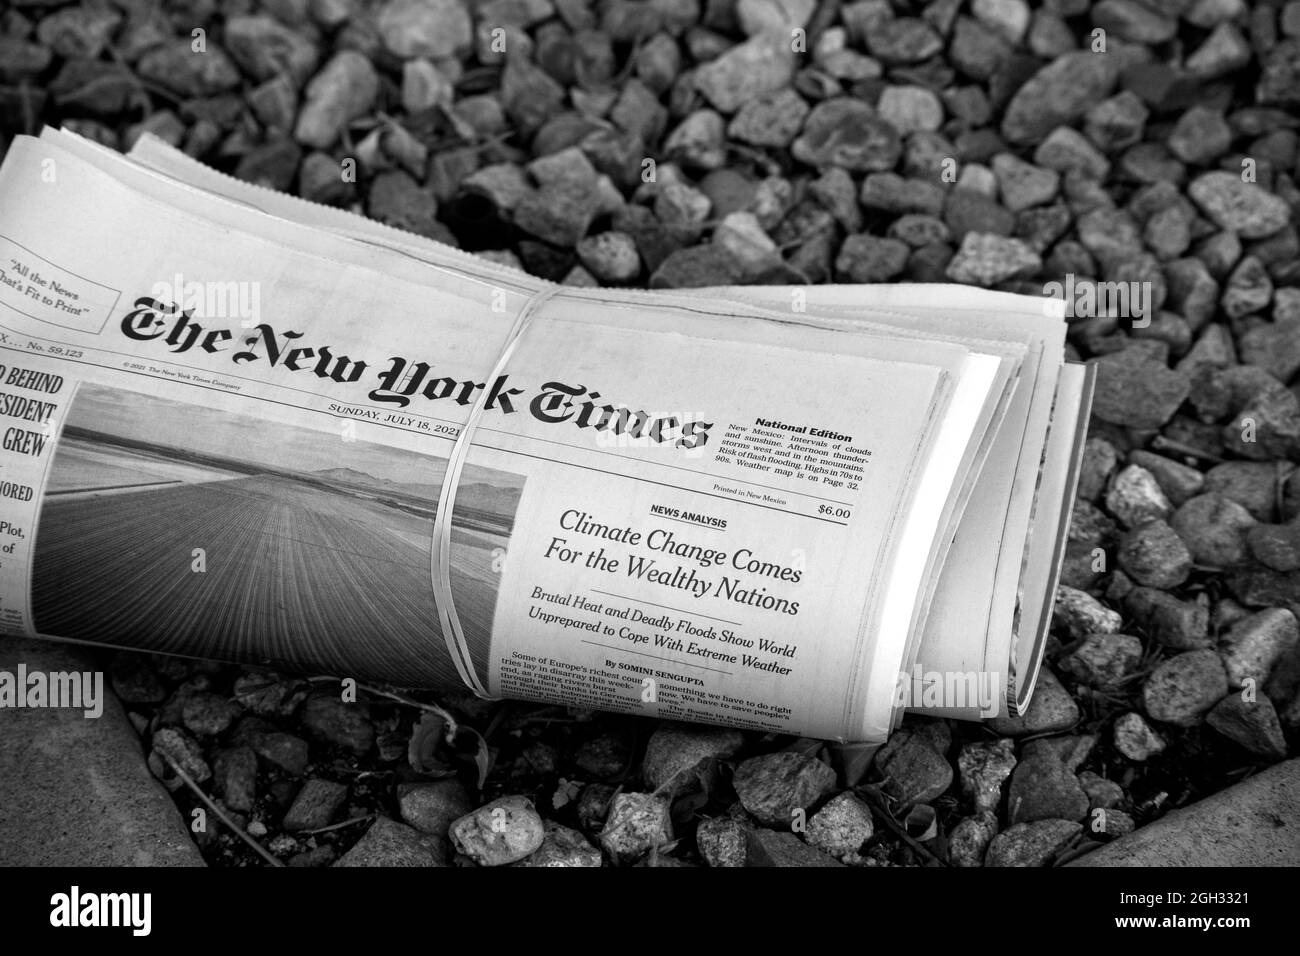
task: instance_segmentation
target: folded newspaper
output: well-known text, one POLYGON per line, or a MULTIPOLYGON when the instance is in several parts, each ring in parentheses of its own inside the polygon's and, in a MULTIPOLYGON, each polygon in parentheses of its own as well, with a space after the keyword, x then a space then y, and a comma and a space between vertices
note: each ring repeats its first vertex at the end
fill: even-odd
POLYGON ((1021 712, 1030 699, 1048 630, 1091 393, 1090 368, 1063 361, 1065 320, 1055 301, 941 285, 758 287, 652 292, 564 287, 359 217, 230 179, 146 136, 126 158, 67 133, 16 138, 0 174, 0 630, 15 634, 257 664, 415 688, 467 687, 483 696, 527 699, 855 742, 883 741, 909 708, 968 720, 1021 712))

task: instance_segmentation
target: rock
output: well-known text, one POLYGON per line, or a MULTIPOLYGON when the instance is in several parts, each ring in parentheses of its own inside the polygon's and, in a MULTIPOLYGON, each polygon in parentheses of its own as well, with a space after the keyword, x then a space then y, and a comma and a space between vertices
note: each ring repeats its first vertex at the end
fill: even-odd
POLYGON ((574 763, 585 773, 597 778, 609 778, 626 770, 631 762, 631 754, 626 740, 616 734, 604 733, 583 742, 574 753, 574 763))
POLYGON ((777 31, 789 33, 793 28, 805 28, 816 6, 815 0, 738 0, 735 10, 737 19, 745 35, 751 37, 764 32, 777 31))
POLYGON ((420 867, 448 865, 445 851, 436 838, 421 834, 412 828, 380 815, 375 819, 361 839, 333 865, 337 867, 420 867))
POLYGON ((953 771, 951 764, 923 735, 906 728, 894 733, 875 756, 874 766, 883 779, 882 789, 897 801, 903 810, 917 804, 931 803, 943 794, 952 783, 953 771))
POLYGON ((1010 142, 1020 144, 1039 142, 1056 127, 1069 124, 1084 114, 1090 106, 1106 97, 1114 86, 1119 74, 1110 57, 1093 55, 1090 51, 1073 51, 1064 54, 1040 70, 1017 90, 1005 109, 1001 129, 1003 136, 1010 142))
POLYGON ((374 729, 369 718, 368 706, 363 702, 345 703, 338 694, 327 693, 312 696, 306 701, 300 717, 302 725, 312 737, 326 744, 348 750, 359 756, 367 754, 374 742, 374 729))
POLYGON ((628 233, 613 230, 579 240, 577 247, 578 258, 604 284, 629 282, 641 274, 641 259, 636 246, 636 242, 628 233))
POLYGON ((702 109, 689 114, 669 135, 664 143, 664 153, 686 168, 713 170, 726 164, 725 124, 721 115, 714 110, 702 109))
POLYGON ((787 147, 799 132, 811 108, 794 90, 784 87, 775 91, 747 101, 741 106, 728 126, 727 132, 731 138, 757 146, 782 148, 787 147))
POLYGON ((1170 369, 1162 362, 1146 355, 1136 348, 1130 348, 1094 360, 1097 367, 1096 392, 1092 412, 1097 419, 1114 424, 1146 429, 1162 427, 1170 420, 1189 393, 1189 382, 1185 377, 1170 369))
POLYGON ((1177 809, 1131 834, 1068 864, 1072 866, 1227 867, 1300 866, 1300 758, 1282 762, 1189 806, 1177 809))
POLYGON ((752 757, 740 763, 733 778, 733 784, 743 806, 763 825, 778 828, 789 828, 797 813, 806 815, 835 788, 836 773, 825 763, 800 753, 787 751, 752 757))
POLYGON ((1231 693, 1212 708, 1206 716, 1206 722, 1218 732, 1257 756, 1270 760, 1280 760, 1286 757, 1287 747, 1275 707, 1265 693, 1259 692, 1250 700, 1245 700, 1243 693, 1231 693))
POLYGON ((787 37, 779 34, 763 33, 731 49, 695 70, 693 83, 714 108, 725 114, 731 114, 748 102, 788 86, 794 74, 795 56, 787 37))
POLYGON ((468 193, 488 198, 498 210, 512 211, 522 199, 531 193, 532 189, 523 170, 519 166, 509 163, 500 163, 486 166, 468 175, 462 182, 462 189, 468 193))
POLYGON ((1123 634, 1095 634, 1087 636, 1082 643, 1059 661, 1059 668, 1092 687, 1103 689, 1111 689, 1118 686, 1135 671, 1142 657, 1142 644, 1138 638, 1123 634))
POLYGON ((584 237, 597 212, 594 193, 590 187, 574 182, 544 186, 520 200, 514 210, 516 226, 556 246, 571 247, 584 237))
POLYGON ((989 846, 985 859, 985 865, 992 867, 1045 867, 1083 831, 1079 823, 1067 820, 1042 820, 1016 824, 994 837, 989 846))
POLYGON ((472 24, 468 6, 460 0, 387 0, 380 9, 376 21, 376 28, 385 48, 395 56, 402 59, 421 57, 435 60, 459 55, 467 51, 473 43, 472 24))
MULTIPOLYGON (((118 698, 104 688, 101 715, 89 720, 82 709, 0 707, 0 858, 6 867, 55 867, 204 866, 184 816, 147 767, 140 740, 118 698)), ((102 666, 91 652, 72 645, 4 637, 0 639, 0 669, 13 675, 21 661, 32 672, 93 672, 102 666)))
POLYGON ((1117 809, 1099 809, 1090 814, 1089 829, 1091 833, 1111 840, 1121 837, 1133 832, 1136 828, 1136 823, 1129 814, 1117 809))
POLYGON ((337 812, 347 798, 348 789, 346 785, 318 778, 311 778, 304 784, 284 818, 282 827, 289 832, 320 829, 329 825, 337 812))
POLYGON ((968 743, 963 746, 958 757, 958 768, 963 794, 973 802, 977 814, 985 812, 996 813, 1002 797, 1002 784, 1011 774, 1017 763, 1013 741, 1009 738, 1003 738, 996 741, 968 743))
POLYGON ((242 709, 238 704, 219 695, 209 692, 199 692, 186 699, 182 712, 183 723, 190 732, 200 736, 217 736, 225 732, 242 713, 242 709))
POLYGON ((1230 229, 1246 239, 1253 239, 1271 235, 1287 225, 1292 217, 1285 201, 1254 183, 1243 182, 1239 174, 1225 171, 1212 171, 1202 174, 1188 185, 1188 194, 1209 218, 1223 229, 1230 229))
POLYGON ((1232 23, 1220 23, 1210 34, 1200 46, 1187 57, 1185 65, 1189 73, 1203 80, 1213 79, 1242 68, 1251 62, 1252 55, 1251 46, 1232 23))
POLYGON ((949 861, 952 866, 967 868, 982 866, 989 845, 998 832, 997 819, 993 812, 984 812, 962 820, 954 826, 948 835, 948 845, 949 861))
POLYGON ((866 33, 865 40, 869 53, 886 64, 895 65, 919 63, 938 53, 942 48, 942 40, 924 20, 908 17, 883 20, 866 33))
POLYGON ((190 38, 173 40, 146 53, 136 65, 136 69, 142 79, 155 83, 182 98, 213 96, 237 88, 241 80, 239 71, 221 48, 210 42, 204 52, 193 51, 190 38))
POLYGON ((1146 587, 1134 587, 1124 599, 1126 610, 1148 635, 1167 647, 1177 650, 1189 650, 1210 646, 1208 605, 1203 602, 1182 601, 1160 590, 1146 587))
POLYGON ((285 73, 292 79, 295 90, 311 76, 319 62, 319 49, 304 33, 290 29, 272 17, 260 14, 231 16, 226 19, 223 39, 231 57, 246 74, 259 81, 264 81, 285 73))
POLYGON ((1227 151, 1231 145, 1233 134, 1221 111, 1199 105, 1184 112, 1169 135, 1168 144, 1170 151, 1182 161, 1192 165, 1207 165, 1227 151))
POLYGON ((602 848, 615 860, 624 863, 631 863, 643 856, 653 848, 665 845, 673 840, 672 826, 669 814, 670 803, 667 798, 646 793, 625 792, 614 795, 600 838, 602 848))
POLYGON ((1056 196, 1060 182, 1060 174, 1054 170, 1040 167, 1024 161, 1010 153, 1000 153, 992 158, 992 168, 997 178, 1000 196, 1004 206, 1017 211, 1051 202, 1056 196))
POLYGON ((946 269, 946 276, 955 282, 990 287, 1016 276, 1032 273, 1041 266, 1041 258, 1022 240, 998 235, 968 232, 963 239, 961 247, 946 269))
POLYGON ((899 275, 905 268, 909 252, 908 244, 896 239, 879 237, 867 234, 856 234, 848 237, 842 245, 835 261, 836 275, 850 282, 861 283, 883 282, 899 275))
POLYGON ((1273 463, 1231 461, 1216 465, 1206 473, 1205 491, 1222 495, 1242 505, 1260 522, 1269 522, 1274 520, 1273 516, 1275 499, 1276 469, 1273 463))
POLYGON ((753 827, 747 827, 738 821, 729 817, 718 817, 701 820, 696 831, 696 843, 701 855, 711 867, 742 867, 747 865, 748 851, 747 831, 753 827))
MULTIPOLYGON (((955 237, 963 239, 970 233, 989 234, 1009 238, 1016 225, 1015 214, 999 205, 991 196, 963 186, 960 182, 948 195, 943 217, 955 237)), ((1013 247, 994 247, 996 253, 1013 247)))
POLYGON ((999 717, 986 721, 986 725, 997 734, 1016 738, 1031 735, 1064 731, 1072 728, 1080 718, 1077 704, 1049 668, 1045 666, 1040 671, 1032 697, 1024 715, 1017 717, 999 717))
POLYGON ((257 757, 253 749, 243 744, 218 751, 213 763, 213 791, 229 809, 239 813, 249 813, 253 808, 256 796, 257 757))
POLYGON ((602 863, 601 851, 595 847, 579 832, 548 820, 544 826, 544 837, 541 846, 529 856, 515 865, 521 867, 600 867, 602 863))
POLYGON ((579 797, 575 810, 580 826, 589 833, 598 830, 605 820, 610 804, 615 792, 615 787, 606 784, 594 783, 585 787, 579 797))
POLYGON ((348 123, 369 111, 379 91, 379 77, 369 59, 354 50, 343 50, 335 55, 307 85, 304 102, 295 129, 295 137, 299 142, 323 150, 331 146, 348 123))
POLYGON ((1048 757, 1062 764, 1073 773, 1090 756, 1098 741, 1097 735, 1087 734, 1074 734, 1070 735, 1039 738, 1027 741, 1022 745, 1020 757, 1021 762, 1033 758, 1048 757))
POLYGON ((1283 656, 1292 652, 1300 642, 1300 632, 1295 615, 1289 610, 1282 608, 1268 608, 1236 622, 1222 640, 1220 650, 1229 686, 1240 689, 1252 680, 1254 688, 1262 688, 1272 673, 1276 664, 1283 656))
POLYGON ((806 838, 809 844, 819 848, 837 858, 856 853, 873 834, 873 822, 870 807, 853 793, 846 791, 831 799, 808 820, 806 838))
POLYGON ((1129 453, 1129 462, 1145 469, 1154 476, 1160 487, 1173 506, 1179 506, 1202 490, 1204 483, 1204 475, 1196 469, 1179 463, 1165 457, 1138 449, 1129 453))
POLYGON ((449 835, 456 849, 482 866, 501 866, 523 859, 538 849, 544 840, 543 822, 530 801, 522 796, 506 796, 493 801, 453 822, 449 829, 449 835))
POLYGON ((974 0, 971 9, 976 18, 989 27, 1000 34, 1012 44, 1017 46, 1021 44, 1029 27, 1031 16, 1030 6, 1023 0, 974 0))
POLYGON ((1118 719, 1113 728, 1113 741, 1117 750, 1128 759, 1140 762, 1145 761, 1162 752, 1167 744, 1138 713, 1127 713, 1118 719))
POLYGON ((1190 499, 1180 507, 1171 520, 1172 527, 1187 546, 1196 563, 1215 567, 1234 567, 1247 558, 1246 534, 1257 522, 1242 505, 1218 494, 1208 493, 1190 499))
POLYGON ((745 738, 739 730, 666 721, 660 724, 650 736, 642 762, 642 776, 647 786, 656 791, 662 791, 675 796, 695 787, 699 781, 694 772, 704 761, 729 759, 739 752, 745 738))
POLYGON ((722 246, 704 245, 675 250, 667 256, 650 277, 650 288, 691 288, 732 285, 739 281, 743 273, 742 266, 728 250, 722 246))
POLYGON ((1300 522, 1293 521, 1285 525, 1256 525, 1247 532, 1247 542, 1250 552, 1258 562, 1276 571, 1285 572, 1300 569, 1300 522))
POLYGON ((1300 62, 1300 40, 1293 36, 1271 47, 1263 56, 1260 79, 1257 89, 1257 96, 1260 103, 1295 107, 1300 105, 1300 62))
POLYGON ((1148 716, 1162 722, 1189 727, 1228 693, 1228 684, 1225 670, 1218 654, 1214 650, 1204 649, 1181 653, 1161 663, 1148 677, 1143 688, 1143 704, 1148 716))
POLYGON ((1008 793, 1008 818, 1013 823, 1031 822, 1052 819, 1080 820, 1088 813, 1089 801, 1074 773, 1058 760, 1048 756, 1032 756, 1020 761, 1013 772, 1008 793))
POLYGON ((1089 798, 1090 809, 1110 809, 1118 806, 1125 798, 1124 790, 1118 783, 1101 777, 1090 771, 1084 771, 1078 775, 1080 785, 1089 798))
POLYGON ((1071 637, 1077 639, 1090 634, 1117 633, 1124 622, 1120 614, 1104 605, 1086 592, 1062 584, 1057 589, 1054 606, 1054 623, 1065 627, 1071 637))
POLYGON ((1178 26, 1176 18, 1167 17, 1137 0, 1103 0, 1091 10, 1091 18, 1094 25, 1124 40, 1145 44, 1160 44, 1168 41, 1176 35, 1178 26))
POLYGON ((122 21, 122 15, 116 9, 87 5, 71 6, 43 16, 37 27, 37 37, 42 45, 50 48, 56 55, 68 60, 83 58, 92 60, 98 57, 110 40, 122 21))
MULTIPOLYGON (((268 673, 245 673, 236 678, 233 687, 233 697, 240 706, 258 716, 267 718, 290 717, 309 693, 310 685, 302 680, 281 680, 277 675, 268 673)), ((333 178, 338 179, 338 165, 331 160, 333 178)))
POLYGON ((923 87, 915 86, 889 86, 883 91, 877 104, 877 111, 882 119, 889 123, 899 134, 904 135, 920 130, 937 131, 942 124, 944 117, 943 105, 935 93, 923 87))
POLYGON ((808 115, 801 134, 792 144, 791 153, 798 160, 819 169, 839 165, 852 172, 882 171, 892 169, 901 155, 902 144, 897 130, 862 101, 848 97, 836 97, 817 104, 808 115))
POLYGON ((833 867, 842 865, 827 854, 805 843, 792 833, 755 828, 746 832, 747 840, 747 865, 763 867, 833 867))
POLYGON ((306 741, 287 733, 277 732, 265 732, 255 734, 250 742, 253 749, 258 757, 292 777, 301 776, 306 770, 309 758, 309 749, 306 741))
POLYGON ((1146 586, 1165 589, 1176 587, 1184 582, 1192 570, 1192 555, 1179 536, 1163 520, 1153 519, 1126 533, 1121 539, 1117 554, 1119 566, 1137 582, 1146 586))
POLYGON ((1105 503, 1108 510, 1127 528, 1132 528, 1152 518, 1167 519, 1172 511, 1172 506, 1153 475, 1143 467, 1130 464, 1116 475, 1106 495, 1105 503))
POLYGON ((754 214, 750 212, 734 212, 725 216, 713 231, 712 244, 726 250, 738 264, 744 281, 760 280, 765 274, 782 269, 783 263, 777 246, 762 228, 754 214))
POLYGON ((397 792, 398 805, 403 821, 420 832, 446 838, 453 822, 472 813, 474 808, 468 792, 462 783, 453 779, 422 783, 410 783, 399 786, 397 792))
POLYGON ((919 179, 906 179, 892 172, 868 174, 864 177, 859 195, 859 202, 868 209, 877 209, 894 214, 911 213, 939 214, 943 209, 945 201, 945 192, 939 185, 919 179))
POLYGON ((170 728, 163 728, 153 733, 153 751, 162 758, 162 764, 166 771, 165 776, 170 777, 174 770, 178 769, 183 772, 196 784, 200 784, 211 778, 212 774, 210 767, 204 758, 202 748, 186 733, 170 728))

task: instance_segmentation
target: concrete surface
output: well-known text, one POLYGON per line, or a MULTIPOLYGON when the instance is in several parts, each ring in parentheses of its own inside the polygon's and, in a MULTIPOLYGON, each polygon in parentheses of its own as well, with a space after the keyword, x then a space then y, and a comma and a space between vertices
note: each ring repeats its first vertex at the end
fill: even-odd
MULTIPOLYGON (((78 709, 0 708, 0 866, 203 866, 203 860, 175 803, 147 768, 141 742, 104 674, 103 715, 90 720, 78 709)), ((0 670, 15 674, 20 662, 30 671, 91 671, 103 669, 90 652, 71 645, 0 637, 0 670)))
POLYGON ((1160 819, 1067 865, 1074 866, 1300 866, 1300 757, 1273 766, 1229 788, 1189 806, 1172 811, 1160 819))

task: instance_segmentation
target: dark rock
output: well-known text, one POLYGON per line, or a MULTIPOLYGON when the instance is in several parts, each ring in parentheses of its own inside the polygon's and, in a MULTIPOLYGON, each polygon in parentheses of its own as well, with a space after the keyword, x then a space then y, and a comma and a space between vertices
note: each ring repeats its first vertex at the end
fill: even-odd
POLYGON ((1078 706, 1053 673, 1046 665, 1040 671, 1033 694, 1024 714, 1017 717, 1004 716, 987 720, 986 724, 997 734, 1016 738, 1036 734, 1068 730, 1076 724, 1079 718, 1078 706))
POLYGON ((749 813, 767 827, 789 828, 797 813, 807 815, 835 788, 836 774, 826 763, 800 753, 786 751, 762 755, 745 760, 736 769, 733 784, 742 804, 749 813))
POLYGON ((1181 653, 1161 663, 1147 679, 1143 688, 1143 701, 1146 712, 1152 719, 1181 726, 1190 726, 1228 693, 1228 680, 1222 662, 1216 651, 1205 649, 1181 653))
POLYGON ((1034 822, 1015 824, 992 839, 985 857, 985 865, 992 867, 1046 867, 1073 840, 1083 831, 1079 823, 1066 820, 1042 820, 1034 822))
POLYGON ((909 252, 907 244, 897 239, 878 237, 866 234, 849 236, 842 245, 835 263, 836 274, 846 281, 861 283, 883 282, 900 274, 905 268, 909 252))
POLYGON ((864 172, 890 170, 897 162, 902 152, 902 144, 897 130, 862 101, 847 97, 838 97, 818 104, 807 117, 801 134, 792 144, 791 153, 797 159, 819 169, 837 165, 854 172, 864 172))
POLYGON ((897 801, 903 810, 917 804, 930 804, 948 790, 953 778, 953 769, 947 759, 922 735, 906 728, 895 732, 876 755, 874 765, 876 770, 883 778, 882 789, 897 801))
POLYGON ((792 833, 755 828, 747 832, 747 865, 763 867, 834 867, 842 865, 828 854, 805 843, 792 833))
POLYGON ((253 809, 256 793, 257 757, 251 747, 237 746, 218 752, 213 764, 215 793, 229 809, 241 813, 248 813, 253 809))
POLYGON ((1092 413, 1098 419, 1115 424, 1141 428, 1157 428, 1166 424, 1188 395, 1189 383, 1184 377, 1169 369, 1166 365, 1134 347, 1095 360, 1097 367, 1097 384, 1092 413))
POLYGON ((422 834, 411 828, 381 815, 374 821, 360 840, 333 865, 337 867, 420 867, 448 865, 445 850, 438 839, 422 834))
POLYGON ((1134 672, 1142 656, 1142 643, 1135 636, 1112 634, 1091 634, 1058 663, 1059 668, 1090 686, 1103 689, 1116 687, 1134 672))
POLYGON ((747 827, 740 822, 730 817, 718 817, 701 820, 696 831, 696 843, 701 855, 711 867, 742 867, 748 864, 748 845, 747 833, 753 826, 747 827))
POLYGON ((1165 589, 1176 587, 1186 579, 1192 568, 1192 557, 1187 547, 1173 529, 1162 520, 1156 519, 1144 523, 1124 535, 1120 542, 1117 555, 1120 568, 1141 585, 1165 589))
POLYGON ((1248 701, 1239 693, 1230 694, 1218 703, 1206 716, 1206 722, 1218 732, 1257 756, 1270 760, 1280 760, 1286 757, 1287 748, 1276 710, 1268 697, 1261 692, 1248 701))
POLYGON ((1118 80, 1117 70, 1111 58, 1084 51, 1075 51, 1064 54, 1038 72, 1017 91, 1006 108, 1001 127, 1003 136, 1012 143, 1037 143, 1058 126, 1067 125, 1082 115, 1092 105, 1107 96, 1118 80))
POLYGON ((474 809, 469 794, 462 783, 455 780, 442 780, 425 783, 413 783, 400 785, 397 792, 398 804, 403 821, 421 832, 442 837, 447 837, 451 825, 454 821, 471 813, 474 809))
POLYGON ((347 797, 349 789, 346 785, 318 778, 311 778, 305 782, 283 820, 284 829, 289 832, 298 832, 323 828, 329 825, 347 797))
POLYGON ((1177 650, 1189 650, 1210 646, 1208 606, 1204 603, 1181 600, 1155 588, 1135 587, 1124 598, 1125 608, 1139 626, 1151 637, 1164 646, 1177 650))
POLYGON ((303 726, 311 736, 324 743, 342 748, 360 756, 368 753, 374 741, 374 729, 369 718, 367 705, 363 702, 345 703, 338 694, 323 693, 311 696, 304 705, 300 718, 303 726))
POLYGON ((1089 801, 1073 772, 1058 760, 1048 757, 1034 757, 1020 760, 1013 773, 1008 793, 1008 815, 1012 824, 1054 819, 1080 820, 1088 813, 1089 801))

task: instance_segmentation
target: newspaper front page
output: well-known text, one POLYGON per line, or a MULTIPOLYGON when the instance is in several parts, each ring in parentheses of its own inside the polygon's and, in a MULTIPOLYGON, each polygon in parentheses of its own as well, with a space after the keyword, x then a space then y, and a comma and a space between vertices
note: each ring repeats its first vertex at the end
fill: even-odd
POLYGON ((410 687, 470 686, 483 693, 839 739, 860 739, 864 724, 888 726, 894 673, 872 670, 880 639, 903 645, 914 602, 890 594, 890 579, 924 475, 944 499, 952 490, 931 472, 939 427, 978 357, 955 345, 817 328, 756 314, 743 335, 722 303, 655 314, 624 300, 539 294, 526 285, 413 262, 339 238, 282 242, 269 216, 238 229, 135 193, 77 157, 25 138, 14 143, 0 180, 0 624, 6 632, 331 673, 410 687), (454 456, 464 456, 448 516, 449 563, 439 568, 439 503, 454 456), (447 571, 457 632, 449 643, 435 585, 447 571), (39 185, 53 158, 58 192, 39 185), (457 672, 458 648, 472 673, 457 672), (458 443, 473 412, 478 425, 458 443))

